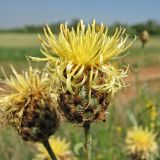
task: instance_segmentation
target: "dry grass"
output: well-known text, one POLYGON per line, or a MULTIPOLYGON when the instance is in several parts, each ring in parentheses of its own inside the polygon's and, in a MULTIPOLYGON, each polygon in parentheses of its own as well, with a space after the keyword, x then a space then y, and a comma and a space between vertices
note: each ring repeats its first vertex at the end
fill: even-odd
POLYGON ((38 47, 40 45, 37 34, 29 34, 13 33, 1 33, 0 36, 0 47, 6 47, 21 48, 38 47))

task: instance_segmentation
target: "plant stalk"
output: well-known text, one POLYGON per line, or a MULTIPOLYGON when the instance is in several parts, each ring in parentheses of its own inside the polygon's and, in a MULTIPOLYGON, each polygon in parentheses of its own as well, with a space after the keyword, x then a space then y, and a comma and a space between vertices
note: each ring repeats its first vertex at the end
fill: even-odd
POLYGON ((57 160, 57 159, 49 143, 48 139, 47 139, 42 142, 47 151, 50 156, 51 160, 57 160))
POLYGON ((87 160, 91 160, 91 133, 90 126, 90 122, 85 122, 83 125, 85 137, 85 141, 84 146, 85 152, 84 159, 87 160))

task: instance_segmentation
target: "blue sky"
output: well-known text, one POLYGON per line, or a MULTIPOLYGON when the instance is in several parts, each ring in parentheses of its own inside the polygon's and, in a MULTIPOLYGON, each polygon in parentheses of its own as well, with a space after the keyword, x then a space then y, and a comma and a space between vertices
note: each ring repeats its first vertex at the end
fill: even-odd
POLYGON ((85 22, 89 22, 94 18, 99 22, 103 22, 107 24, 110 24, 118 21, 119 22, 131 24, 138 22, 144 22, 150 19, 156 20, 160 23, 160 0, 0 0, 0 28, 8 28, 19 27, 32 24, 36 25, 50 23, 60 21, 66 21, 70 22, 72 19, 77 18, 84 19, 85 22))

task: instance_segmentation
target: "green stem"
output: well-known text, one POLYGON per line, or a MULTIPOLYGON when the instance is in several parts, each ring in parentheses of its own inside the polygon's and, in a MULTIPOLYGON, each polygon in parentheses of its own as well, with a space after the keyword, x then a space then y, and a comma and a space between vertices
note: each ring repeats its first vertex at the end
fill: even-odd
POLYGON ((137 67, 135 71, 135 84, 136 90, 137 98, 140 104, 141 104, 141 100, 140 85, 140 79, 139 78, 140 70, 142 66, 144 58, 144 45, 142 48, 140 57, 138 62, 137 67))
POLYGON ((47 139, 42 142, 47 151, 51 158, 51 160, 57 160, 57 159, 49 143, 48 139, 47 139))
POLYGON ((84 155, 85 159, 86 160, 91 160, 91 135, 90 126, 90 122, 85 122, 83 125, 85 137, 85 141, 84 145, 85 151, 85 157, 84 155))

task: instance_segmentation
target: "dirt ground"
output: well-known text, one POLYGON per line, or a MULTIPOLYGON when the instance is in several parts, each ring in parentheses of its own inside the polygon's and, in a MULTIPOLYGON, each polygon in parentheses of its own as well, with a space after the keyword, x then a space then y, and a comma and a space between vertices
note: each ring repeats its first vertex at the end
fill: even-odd
POLYGON ((119 93, 118 92, 118 97, 117 101, 121 103, 121 105, 126 105, 127 102, 136 98, 138 94, 137 87, 141 88, 145 86, 147 86, 149 88, 149 92, 152 93, 160 92, 160 67, 144 67, 146 68, 141 68, 138 73, 138 76, 132 71, 125 80, 125 83, 130 85, 124 89, 119 93))

